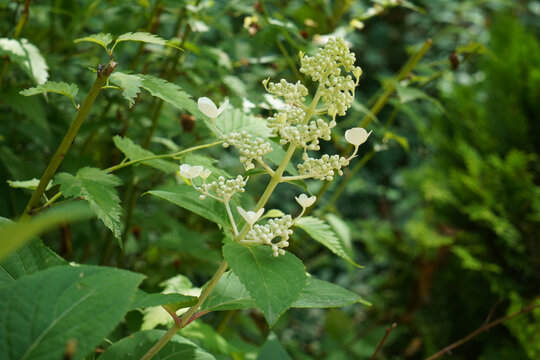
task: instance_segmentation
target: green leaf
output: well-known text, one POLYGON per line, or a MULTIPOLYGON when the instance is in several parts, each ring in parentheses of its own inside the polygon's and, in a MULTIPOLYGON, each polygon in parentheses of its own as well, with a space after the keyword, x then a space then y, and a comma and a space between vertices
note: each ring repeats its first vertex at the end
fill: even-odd
MULTIPOLYGON (((37 187, 40 181, 39 179, 34 178, 34 179, 23 181, 11 180, 7 180, 7 184, 8 183, 10 187, 17 188, 21 188, 35 190, 37 187)), ((50 181, 45 190, 49 190, 53 185, 52 181, 50 181)))
POLYGON ((179 331, 179 335, 194 341, 199 344, 214 355, 226 355, 225 358, 230 359, 232 354, 240 350, 228 343, 226 339, 221 335, 210 325, 201 321, 194 321, 179 331))
POLYGON ((172 294, 154 293, 150 294, 138 289, 135 294, 131 301, 129 308, 132 309, 140 309, 157 306, 163 306, 168 305, 172 309, 177 310, 183 308, 189 307, 197 303, 198 298, 194 296, 188 296, 180 294, 172 294))
MULTIPOLYGON (((270 141, 273 150, 271 152, 264 154, 264 158, 269 160, 272 163, 277 166, 279 166, 283 160, 286 154, 286 152, 280 144, 273 141, 270 141)), ((285 170, 290 174, 295 176, 299 174, 293 163, 289 162, 287 165, 285 170)))
POLYGON ((229 271, 223 275, 214 289, 202 305, 200 310, 207 311, 218 311, 244 309, 257 307, 257 304, 235 274, 229 271))
POLYGON ((384 143, 388 142, 388 140, 393 140, 397 142, 407 153, 410 149, 409 144, 407 138, 404 137, 396 134, 390 131, 386 131, 383 138, 383 143, 384 143))
POLYGON ((247 114, 239 109, 225 111, 225 112, 215 120, 216 126, 222 133, 227 134, 234 132, 238 132, 245 131, 255 137, 269 138, 271 135, 271 130, 267 127, 266 122, 263 118, 258 117, 247 114))
POLYGON ((103 47, 108 53, 109 51, 107 47, 112 41, 113 40, 113 36, 109 33, 98 33, 74 40, 75 43, 84 42, 91 42, 96 43, 103 47))
MULTIPOLYGON (((131 139, 127 138, 123 138, 119 136, 114 136, 113 141, 115 145, 128 159, 132 160, 136 160, 153 156, 155 156, 155 154, 134 143, 131 139)), ((166 173, 175 173, 178 169, 178 165, 170 161, 165 160, 161 159, 150 160, 142 161, 141 164, 147 165, 162 171, 166 173)))
POLYGON ((178 109, 188 111, 195 115, 194 111, 198 112, 196 103, 192 100, 190 95, 183 91, 178 85, 150 75, 140 75, 143 80, 143 88, 149 92, 153 96, 157 97, 178 109))
POLYGON ((278 339, 274 332, 270 332, 268 336, 266 341, 262 347, 256 360, 272 360, 276 359, 285 360, 291 360, 291 358, 281 344, 278 339))
POLYGON ((36 46, 30 43, 25 39, 18 40, 6 38, 0 38, 0 55, 6 55, 15 63, 19 64, 28 75, 38 84, 46 83, 49 76, 48 71, 48 67, 45 60, 36 46))
POLYGON ((341 240, 337 238, 335 234, 328 225, 322 220, 311 216, 300 218, 295 224, 302 229, 314 239, 329 249, 335 254, 355 266, 362 268, 363 266, 359 265, 347 254, 345 246, 341 240))
POLYGON ((231 226, 226 212, 225 206, 220 202, 214 199, 208 197, 203 200, 199 200, 200 193, 190 186, 184 185, 180 185, 175 188, 174 192, 169 191, 153 190, 146 193, 159 197, 199 215, 211 221, 228 228, 231 226))
MULTIPOLYGON (((312 276, 308 276, 305 285, 296 301, 290 306, 294 308, 328 308, 341 307, 359 302, 368 306, 372 305, 361 298, 361 296, 337 285, 316 278, 312 276)), ((216 286, 214 290, 200 308, 205 311, 216 311, 235 310, 253 308, 257 307, 257 304, 235 274, 231 272, 225 273, 216 286)))
MULTIPOLYGON (((115 343, 99 356, 99 360, 125 360, 140 359, 153 345, 159 341, 166 331, 162 330, 144 330, 131 335, 115 343)), ((216 359, 211 355, 190 341, 178 335, 174 335, 167 343, 153 358, 157 360, 209 360, 216 359)))
MULTIPOLYGON (((31 274, 50 267, 69 264, 63 259, 43 244, 41 240, 35 239, 9 255, 0 265, 0 286, 11 283, 22 276, 31 274)), ((0 217, 0 225, 13 224, 10 220, 0 217)))
POLYGON ((58 82, 50 81, 32 88, 31 88, 20 91, 20 94, 24 96, 30 96, 38 94, 47 93, 55 93, 63 95, 69 98, 74 104, 76 99, 74 99, 78 92, 78 87, 74 84, 70 84, 63 82, 58 82))
POLYGON ((113 268, 93 266, 60 266, 44 270, 22 278, 10 285, 0 289, 0 347, 6 360, 39 358, 45 360, 63 359, 67 341, 76 341, 76 350, 73 359, 81 359, 91 351, 114 329, 127 312, 129 303, 138 285, 143 279, 143 275, 113 268))
POLYGON ((284 256, 274 257, 270 247, 261 245, 245 246, 238 243, 229 243, 223 246, 224 257, 247 290, 255 300, 259 309, 261 309, 270 326, 274 325, 282 314, 297 300, 306 282, 306 276, 303 263, 295 256, 287 252, 284 256))
POLYGON ((21 247, 27 242, 42 233, 61 224, 86 219, 91 217, 91 212, 86 204, 76 203, 59 205, 49 210, 42 214, 35 217, 30 220, 16 223, 12 223, 0 226, 0 261, 2 261, 7 255, 21 247))
POLYGON ((55 176, 55 182, 61 185, 61 190, 66 198, 75 197, 81 197, 89 203, 92 209, 97 216, 112 232, 118 240, 121 247, 123 245, 120 243, 122 228, 122 224, 120 218, 122 211, 120 204, 120 199, 115 186, 122 185, 122 181, 117 177, 102 170, 95 168, 86 167, 79 170, 75 176, 67 173, 60 173, 55 176))
POLYGON ((134 105, 135 99, 140 92, 141 87, 143 86, 142 82, 142 78, 138 75, 133 75, 127 74, 120 72, 115 72, 109 76, 110 82, 122 88, 122 96, 128 101, 130 109, 134 105))
POLYGON ((368 305, 372 305, 361 298, 361 296, 338 285, 309 276, 307 280, 306 285, 297 301, 295 301, 292 307, 299 308, 330 308, 341 307, 359 302, 368 305))
POLYGON ((154 34, 146 32, 137 32, 133 33, 129 32, 119 36, 116 40, 116 43, 127 41, 132 41, 141 42, 160 45, 166 45, 167 41, 154 34))

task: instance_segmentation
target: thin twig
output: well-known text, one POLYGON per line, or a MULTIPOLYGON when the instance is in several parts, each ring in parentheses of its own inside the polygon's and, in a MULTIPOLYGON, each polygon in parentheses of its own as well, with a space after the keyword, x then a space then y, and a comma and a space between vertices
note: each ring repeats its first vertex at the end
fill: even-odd
POLYGON ((450 354, 452 350, 462 345, 481 333, 487 331, 491 328, 505 321, 538 308, 540 308, 540 304, 534 304, 540 298, 540 294, 535 296, 531 302, 520 310, 511 314, 505 316, 491 322, 485 323, 480 327, 468 335, 461 339, 449 345, 426 359, 427 360, 432 360, 437 359, 447 354, 450 354))
POLYGON ((383 337, 379 343, 375 351, 370 358, 370 360, 374 360, 379 352, 381 350, 389 335, 397 326, 397 323, 393 323, 393 324, 385 329, 385 333, 383 337))

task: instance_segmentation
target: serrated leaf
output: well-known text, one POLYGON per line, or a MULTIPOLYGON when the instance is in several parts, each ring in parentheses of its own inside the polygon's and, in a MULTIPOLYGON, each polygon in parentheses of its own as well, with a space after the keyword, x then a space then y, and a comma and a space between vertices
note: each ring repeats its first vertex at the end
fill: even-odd
POLYGON ((31 88, 20 91, 20 94, 24 96, 30 96, 38 94, 47 93, 55 93, 63 95, 69 97, 73 103, 75 101, 74 99, 78 92, 78 87, 74 84, 70 84, 63 82, 58 82, 50 81, 32 88, 31 88))
POLYGON ((228 134, 234 132, 238 132, 245 131, 249 134, 255 137, 269 138, 271 135, 271 130, 267 127, 266 122, 263 118, 256 117, 245 113, 239 109, 235 109, 231 110, 227 110, 215 120, 216 126, 223 134, 228 134))
MULTIPOLYGON (((34 178, 34 179, 23 181, 11 180, 7 180, 7 184, 8 183, 10 187, 17 188, 21 188, 35 190, 37 187, 40 181, 39 179, 34 178)), ((53 185, 53 181, 50 181, 46 188, 46 191, 50 189, 53 185)))
POLYGON ((75 176, 67 173, 60 173, 55 176, 55 182, 59 184, 62 192, 66 198, 75 197, 81 197, 89 203, 92 209, 97 216, 112 232, 118 240, 120 245, 120 241, 122 230, 122 223, 120 219, 122 212, 119 196, 115 186, 122 185, 122 181, 117 177, 102 170, 95 168, 86 167, 79 170, 75 176))
POLYGON ((297 300, 306 282, 306 276, 303 263, 295 256, 287 252, 284 256, 274 257, 270 247, 261 245, 245 246, 238 243, 229 243, 223 246, 224 257, 234 273, 240 280, 263 313, 270 326, 274 325, 282 314, 297 300))
POLYGON ((84 42, 91 42, 96 43, 103 47, 108 53, 109 51, 107 47, 111 42, 112 42, 113 38, 112 34, 108 33, 98 33, 74 40, 75 43, 84 42))
POLYGON ((36 46, 30 43, 25 39, 18 40, 6 38, 0 38, 0 55, 7 55, 10 59, 12 61, 19 64, 32 79, 38 84, 42 84, 46 82, 49 76, 48 71, 48 67, 45 60, 36 46))
POLYGON ((169 305, 172 309, 177 310, 182 308, 189 307, 197 303, 198 298, 194 296, 190 296, 179 294, 147 293, 142 290, 138 289, 131 300, 129 307, 129 309, 140 309, 157 306, 162 306, 169 305))
MULTIPOLYGON (((131 335, 115 343, 107 349, 104 353, 100 355, 99 359, 104 360, 129 360, 142 358, 150 349, 154 345, 161 339, 166 332, 165 330, 144 330, 131 335)), ((216 359, 211 355, 190 341, 178 335, 174 335, 167 343, 153 358, 159 360, 211 360, 216 359)))
POLYGON ((10 285, 0 288, 0 346, 5 360, 38 358, 44 360, 63 359, 67 341, 72 339, 77 345, 73 359, 81 359, 102 342, 104 337, 108 335, 122 319, 127 311, 130 300, 138 285, 144 277, 143 275, 113 268, 93 266, 58 266, 23 277, 10 285))
MULTIPOLYGON (((67 262, 47 247, 39 239, 35 239, 9 255, 0 265, 0 286, 11 283, 22 276, 28 275, 33 273, 50 267, 69 264, 67 262)), ((10 220, 0 217, 0 225, 13 224, 10 220)))
POLYGON ((141 42, 160 45, 166 45, 167 41, 156 35, 146 32, 129 32, 119 36, 116 41, 116 43, 127 41, 132 41, 141 42))
POLYGON ((174 192, 169 191, 153 190, 146 193, 159 197, 179 206, 195 213, 211 221, 228 228, 231 226, 223 203, 208 197, 202 201, 199 199, 200 193, 190 186, 184 185, 180 185, 175 188, 174 192))
POLYGON ((150 75, 140 75, 143 80, 143 88, 149 92, 153 96, 157 97, 178 109, 187 111, 195 115, 200 113, 197 109, 197 104, 192 100, 190 95, 183 91, 178 85, 150 75))
POLYGON ((128 102, 130 108, 135 104, 135 99, 141 90, 142 84, 142 78, 138 75, 133 75, 127 74, 120 72, 115 72, 109 76, 110 82, 122 88, 122 95, 128 102))
MULTIPOLYGON (((305 285, 296 301, 290 306, 294 308, 328 308, 341 307, 356 303, 361 303, 367 305, 372 305, 367 302, 359 295, 337 285, 316 278, 312 276, 308 276, 305 285)), ((257 307, 257 304, 235 274, 231 272, 227 272, 223 276, 207 299, 200 308, 205 311, 216 311, 235 310, 253 308, 257 307)))
POLYGON ((310 216, 300 218, 295 224, 302 229, 315 240, 322 244, 338 256, 355 266, 362 268, 363 266, 357 264, 347 253, 345 249, 345 246, 341 240, 337 238, 335 234, 329 226, 323 220, 310 216))
MULTIPOLYGON (((115 145, 128 159, 132 160, 136 160, 149 157, 151 156, 155 156, 155 154, 134 143, 131 139, 127 138, 123 138, 119 136, 114 136, 113 141, 115 145)), ((143 161, 140 163, 150 166, 167 173, 173 173, 178 171, 178 165, 170 161, 165 160, 161 159, 155 159, 143 161)))
POLYGON ((61 224, 89 218, 92 213, 86 204, 76 203, 70 204, 59 205, 39 215, 34 217, 30 220, 16 223, 11 223, 0 226, 0 261, 2 261, 7 255, 23 246, 27 242, 42 233, 61 224))

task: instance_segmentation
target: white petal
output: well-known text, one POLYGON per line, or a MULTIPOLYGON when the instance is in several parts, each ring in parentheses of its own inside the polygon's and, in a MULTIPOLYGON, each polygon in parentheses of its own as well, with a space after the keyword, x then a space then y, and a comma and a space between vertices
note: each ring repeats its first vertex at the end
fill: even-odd
POLYGON ((237 210, 242 217, 243 217, 245 221, 249 223, 248 217, 248 213, 242 208, 238 206, 237 209, 237 210))
POLYGON ((202 166, 192 166, 189 171, 189 173, 191 178, 195 178, 199 176, 204 169, 202 166))
POLYGON ((205 115, 211 118, 215 118, 219 115, 218 110, 216 106, 212 100, 206 97, 203 97, 198 99, 198 109, 205 115))
POLYGON ((229 100, 227 98, 224 103, 221 105, 219 109, 217 109, 217 115, 216 117, 222 114, 228 105, 229 104, 229 100))
POLYGON ((211 170, 207 169, 204 169, 200 174, 199 176, 204 180, 208 178, 211 174, 211 170))
POLYGON ((365 129, 357 127, 358 128, 352 128, 346 131, 345 133, 345 137, 348 142, 355 146, 358 146, 364 143, 368 138, 371 133, 371 132, 368 133, 365 129))
POLYGON ((183 177, 189 178, 190 177, 189 175, 191 167, 191 165, 187 164, 181 164, 179 168, 179 174, 183 177))
POLYGON ((300 204, 299 205, 305 208, 309 207, 314 204, 316 200, 316 196, 313 196, 309 197, 305 194, 302 194, 297 197, 295 197, 296 201, 300 204))

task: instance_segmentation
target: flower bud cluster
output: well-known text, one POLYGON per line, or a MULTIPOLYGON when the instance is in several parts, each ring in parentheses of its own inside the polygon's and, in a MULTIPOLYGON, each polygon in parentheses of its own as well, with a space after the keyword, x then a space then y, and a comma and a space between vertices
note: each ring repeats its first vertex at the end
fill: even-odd
POLYGON ((300 104, 304 102, 305 98, 308 94, 307 88, 298 81, 294 84, 288 82, 284 79, 281 79, 279 83, 271 82, 267 79, 262 82, 267 92, 277 97, 283 97, 286 104, 300 104))
POLYGON ((326 154, 319 159, 310 158, 306 156, 303 163, 297 166, 300 174, 303 175, 307 175, 316 179, 323 180, 332 181, 336 171, 341 176, 343 173, 341 168, 349 164, 349 159, 336 155, 330 156, 326 154))
POLYGON ((318 119, 315 121, 311 121, 307 124, 284 127, 279 132, 281 138, 279 142, 283 145, 291 143, 298 147, 303 148, 305 153, 306 150, 311 150, 315 151, 320 149, 319 142, 319 138, 327 141, 331 140, 331 129, 336 125, 335 121, 328 123, 322 119, 318 119))
POLYGON ((285 254, 285 250, 282 250, 290 245, 288 241, 293 232, 290 228, 292 227, 294 223, 291 215, 286 215, 280 218, 275 218, 268 220, 267 224, 263 225, 255 225, 248 233, 242 242, 251 243, 257 243, 270 246, 272 247, 273 254, 275 257, 285 254), (280 237, 280 242, 275 242, 272 240, 277 237, 280 237))
POLYGON ((230 179, 226 180, 222 175, 217 180, 207 184, 204 182, 200 187, 196 187, 197 190, 203 194, 199 197, 202 201, 208 196, 227 202, 231 199, 233 195, 239 192, 244 192, 247 181, 239 174, 236 179, 230 179))
POLYGON ((301 56, 301 65, 300 72, 304 73, 309 76, 315 81, 320 81, 325 79, 329 75, 339 76, 341 73, 341 67, 342 65, 346 72, 350 72, 354 70, 355 54, 350 52, 348 46, 342 38, 330 38, 325 46, 314 56, 301 56))
POLYGON ((324 86, 321 90, 322 100, 328 107, 328 114, 334 117, 335 115, 344 116, 346 112, 350 107, 354 99, 354 90, 356 86, 356 83, 350 75, 345 76, 339 76, 331 75, 323 82, 324 86))
POLYGON ((223 145, 224 147, 233 146, 237 148, 240 154, 240 160, 243 164, 246 170, 249 170, 255 167, 253 161, 257 161, 262 162, 265 154, 272 151, 272 148, 270 143, 259 137, 253 138, 253 136, 244 131, 240 132, 234 132, 223 136, 224 141, 223 145))
POLYGON ((272 130, 274 135, 279 135, 281 130, 284 128, 299 124, 303 122, 306 115, 305 111, 299 107, 291 106, 287 106, 279 111, 274 116, 267 118, 267 126, 272 130))

